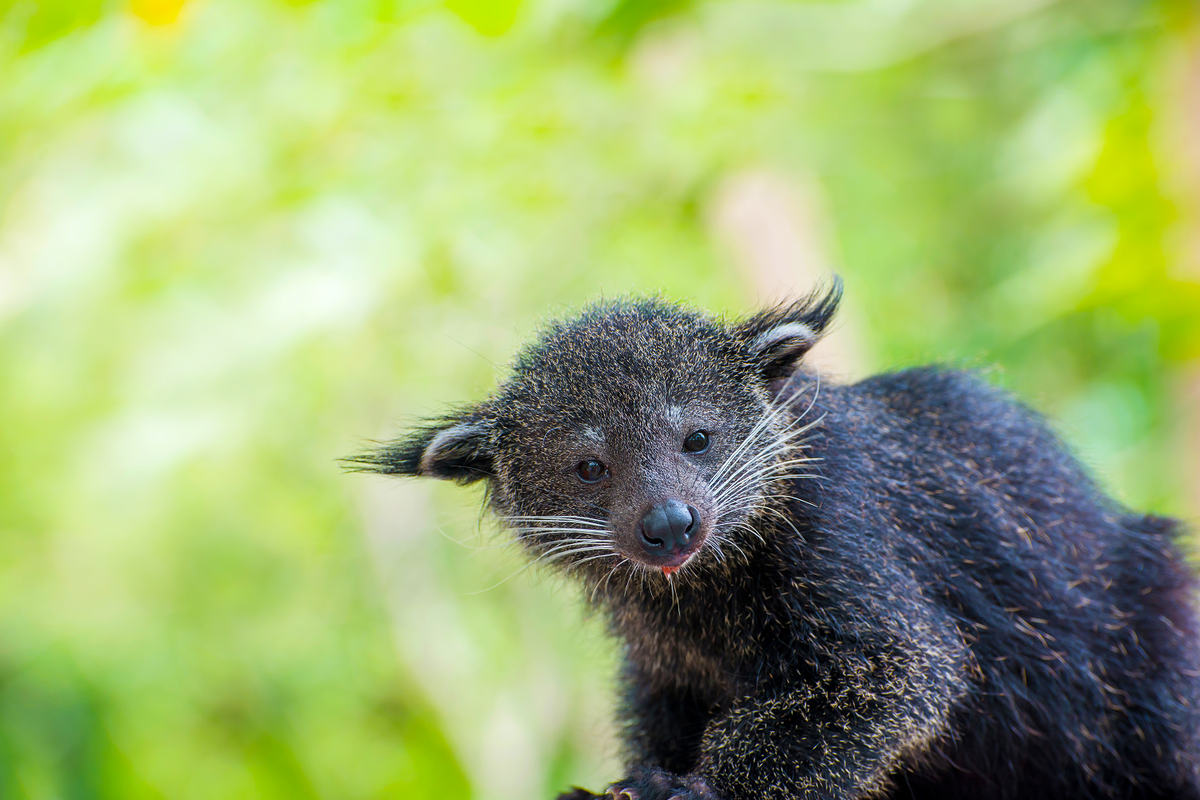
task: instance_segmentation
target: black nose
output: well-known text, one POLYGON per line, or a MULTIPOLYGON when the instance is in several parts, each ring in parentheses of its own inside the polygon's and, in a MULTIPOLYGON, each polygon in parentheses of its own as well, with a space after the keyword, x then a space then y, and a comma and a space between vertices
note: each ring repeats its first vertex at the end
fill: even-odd
POLYGON ((642 546, 648 554, 658 556, 669 556, 679 554, 689 547, 699 529, 700 519, 698 511, 693 507, 673 499, 655 506, 642 518, 640 528, 642 546))

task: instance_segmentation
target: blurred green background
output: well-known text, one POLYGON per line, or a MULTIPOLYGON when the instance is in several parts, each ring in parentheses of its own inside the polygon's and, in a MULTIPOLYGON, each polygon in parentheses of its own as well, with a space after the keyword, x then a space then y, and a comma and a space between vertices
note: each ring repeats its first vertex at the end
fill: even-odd
POLYGON ((845 277, 847 302, 837 333, 813 355, 822 370, 845 379, 928 360, 982 369, 1048 413, 1105 484, 1131 505, 1195 519, 1200 512, 1200 50, 1197 5, 1189 0, 708 0, 353 0, 295 3, 266 0, 0 0, 0 798, 539 798, 575 782, 598 788, 618 770, 609 712, 614 651, 567 584, 530 571, 479 512, 480 492, 342 474, 335 460, 453 402, 481 397, 535 326, 592 298, 655 290, 730 314, 797 293, 833 270, 845 277))

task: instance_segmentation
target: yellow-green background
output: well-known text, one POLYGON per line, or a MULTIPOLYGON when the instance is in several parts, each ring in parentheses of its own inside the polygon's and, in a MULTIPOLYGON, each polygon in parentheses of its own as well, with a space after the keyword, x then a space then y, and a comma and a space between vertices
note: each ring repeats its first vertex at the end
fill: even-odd
POLYGON ((598 787, 617 770, 608 713, 613 652, 568 585, 532 572, 479 515, 479 492, 342 474, 335 460, 450 402, 480 397, 538 322, 596 297, 651 290, 734 313, 772 295, 745 265, 758 211, 729 222, 739 190, 769 186, 796 229, 846 281, 846 375, 932 361, 981 368, 1050 414, 1106 485, 1132 505, 1196 517, 1200 439, 1200 32, 1191 0, 725 0, 347 0, 289 4, 272 0, 0 1, 0 798, 539 798, 574 782, 598 787))

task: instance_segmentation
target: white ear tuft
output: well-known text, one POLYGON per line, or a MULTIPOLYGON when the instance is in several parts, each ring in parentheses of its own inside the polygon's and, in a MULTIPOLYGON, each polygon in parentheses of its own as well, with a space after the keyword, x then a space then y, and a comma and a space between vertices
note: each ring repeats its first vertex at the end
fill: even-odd
POLYGON ((456 476, 455 472, 468 467, 486 447, 488 441, 489 425, 482 421, 473 421, 454 425, 438 432, 428 444, 421 456, 419 466, 421 474, 431 477, 442 478, 456 476))
POLYGON ((819 337, 809 326, 798 322, 793 322, 780 325, 761 334, 753 340, 752 347, 755 352, 775 360, 785 355, 793 355, 798 357, 811 348, 817 341, 819 337))

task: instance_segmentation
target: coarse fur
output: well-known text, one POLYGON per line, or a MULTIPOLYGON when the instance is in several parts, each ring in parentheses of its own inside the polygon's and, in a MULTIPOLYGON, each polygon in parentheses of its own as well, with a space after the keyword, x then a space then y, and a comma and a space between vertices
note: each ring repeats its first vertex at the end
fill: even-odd
MULTIPOLYGON (((535 559, 575 577, 624 643, 622 720, 629 767, 608 793, 640 800, 831 798, 1200 798, 1200 674, 1193 575, 1179 548, 1177 522, 1128 511, 1102 493, 1037 414, 971 374, 930 367, 880 375, 853 385, 831 385, 800 365, 837 310, 840 283, 824 291, 733 323, 654 298, 601 303, 549 328, 517 358, 511 375, 492 396, 353 461, 361 470, 489 483, 489 502, 535 559), (663 545, 667 519, 687 536, 663 545)), ((596 796, 578 788, 561 797, 579 800, 596 796)))

